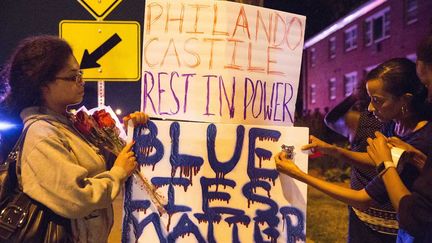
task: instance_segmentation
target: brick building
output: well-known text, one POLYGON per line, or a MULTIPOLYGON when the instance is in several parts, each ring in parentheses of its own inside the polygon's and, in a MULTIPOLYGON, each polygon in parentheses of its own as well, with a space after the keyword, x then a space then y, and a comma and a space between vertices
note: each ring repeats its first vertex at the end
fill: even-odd
POLYGON ((432 0, 372 0, 364 4, 305 42, 301 80, 302 104, 303 111, 319 109, 323 113, 327 108, 331 108, 351 93, 356 84, 364 78, 367 72, 385 60, 395 57, 407 57, 415 62, 416 56, 416 44, 432 30, 432 0))

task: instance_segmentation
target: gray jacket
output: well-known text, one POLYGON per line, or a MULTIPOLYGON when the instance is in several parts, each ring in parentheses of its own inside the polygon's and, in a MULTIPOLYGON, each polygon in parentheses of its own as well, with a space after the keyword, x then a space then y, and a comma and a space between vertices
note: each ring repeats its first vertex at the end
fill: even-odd
POLYGON ((64 116, 42 107, 30 107, 23 110, 21 114, 26 127, 32 119, 44 119, 50 121, 38 120, 30 126, 25 139, 21 160, 21 178, 23 190, 29 196, 45 205, 56 213, 64 217, 72 219, 72 226, 76 242, 106 242, 113 222, 112 202, 119 193, 127 174, 123 168, 115 166, 107 172, 105 158, 99 153, 98 149, 86 141, 72 126, 70 121, 64 116))

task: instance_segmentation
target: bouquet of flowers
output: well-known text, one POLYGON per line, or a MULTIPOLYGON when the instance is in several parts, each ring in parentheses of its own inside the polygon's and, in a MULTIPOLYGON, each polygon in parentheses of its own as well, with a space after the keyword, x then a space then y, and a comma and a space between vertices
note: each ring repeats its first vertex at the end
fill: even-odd
POLYGON ((90 142, 97 147, 106 149, 116 155, 118 155, 123 148, 127 144, 120 136, 120 129, 116 126, 116 122, 106 110, 104 109, 94 111, 91 115, 84 109, 80 109, 72 119, 75 128, 90 142))
MULTIPOLYGON (((117 156, 126 144, 125 139, 126 135, 120 123, 111 108, 108 106, 89 111, 84 107, 80 108, 71 119, 76 130, 87 139, 87 141, 99 148, 107 150, 117 156)), ((166 212, 164 205, 166 202, 165 198, 156 191, 156 189, 137 169, 133 174, 135 178, 143 184, 142 188, 146 190, 151 200, 161 215, 166 212)))

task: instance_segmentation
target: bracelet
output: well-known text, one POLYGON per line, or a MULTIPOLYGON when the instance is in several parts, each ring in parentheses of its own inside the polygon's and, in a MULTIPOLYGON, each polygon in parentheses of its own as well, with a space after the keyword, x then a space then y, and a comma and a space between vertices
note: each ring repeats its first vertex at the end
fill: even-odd
POLYGON ((381 162, 376 168, 376 172, 377 171, 379 177, 383 177, 382 176, 388 169, 392 167, 395 168, 396 168, 396 167, 393 162, 394 161, 385 161, 381 162))

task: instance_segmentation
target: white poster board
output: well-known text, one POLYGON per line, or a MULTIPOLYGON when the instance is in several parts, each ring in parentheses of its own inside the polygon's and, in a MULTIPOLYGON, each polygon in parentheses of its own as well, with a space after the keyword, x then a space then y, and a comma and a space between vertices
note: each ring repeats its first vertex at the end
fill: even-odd
POLYGON ((143 46, 143 61, 141 109, 152 116, 171 119, 225 123, 264 125, 293 125, 304 39, 305 21, 304 16, 248 5, 225 1, 194 0, 149 0, 146 1, 143 46))
POLYGON ((280 151, 283 144, 295 147, 295 162, 303 170, 307 170, 307 156, 298 149, 308 142, 308 128, 292 128, 300 71, 306 17, 289 13, 226 1, 194 0, 147 0, 145 11, 142 68, 141 109, 152 117, 167 119, 166 121, 150 121, 148 131, 135 136, 135 148, 142 175, 149 179, 169 201, 165 206, 167 213, 159 214, 139 182, 134 179, 126 184, 122 242, 290 242, 305 241, 306 185, 278 173, 275 169, 273 156, 280 151), (149 150, 153 151, 148 157, 143 155, 149 150))
POLYGON ((306 185, 284 175, 280 175, 275 169, 273 156, 280 151, 282 144, 295 146, 294 161, 302 170, 307 171, 307 154, 300 152, 300 146, 307 143, 308 129, 292 127, 199 123, 168 121, 150 121, 146 130, 137 131, 134 137, 137 146, 135 152, 141 165, 141 173, 149 179, 168 200, 167 213, 160 216, 137 180, 129 181, 126 186, 125 205, 122 242, 129 242, 257 242, 290 242, 305 241, 305 225, 307 190, 306 185), (147 157, 144 152, 152 151, 147 157))

